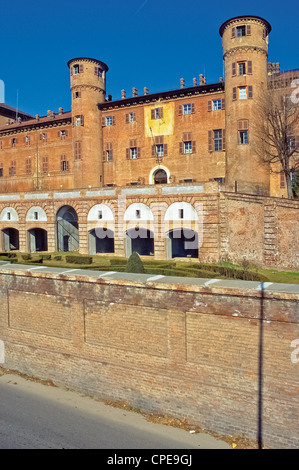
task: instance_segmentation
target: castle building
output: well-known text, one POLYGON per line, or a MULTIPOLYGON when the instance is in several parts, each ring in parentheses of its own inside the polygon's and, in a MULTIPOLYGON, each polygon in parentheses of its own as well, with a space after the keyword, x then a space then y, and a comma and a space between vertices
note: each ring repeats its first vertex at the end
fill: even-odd
MULTIPOLYGON (((151 94, 145 86, 141 95, 134 87, 129 98, 123 89, 121 99, 113 101, 110 95, 106 96, 108 66, 99 60, 83 57, 71 59, 68 63, 72 104, 71 111, 48 111, 46 116, 32 116, 19 112, 18 118, 13 120, 13 110, 4 104, 0 105, 0 223, 2 251, 14 250, 27 251, 69 251, 78 250, 83 253, 113 253, 120 256, 127 256, 133 251, 160 259, 184 257, 216 261, 224 254, 225 236, 221 231, 222 209, 227 195, 242 196, 258 204, 287 196, 284 177, 271 172, 269 166, 256 157, 254 152, 252 126, 256 118, 256 108, 260 91, 268 87, 270 77, 285 86, 290 86, 291 80, 299 77, 299 70, 285 73, 281 72, 278 64, 267 64, 269 34, 272 28, 267 21, 257 16, 241 16, 230 19, 221 25, 219 32, 222 39, 225 76, 216 83, 209 84, 203 75, 193 79, 193 87, 186 87, 182 78, 178 89, 151 94)), ((277 260, 277 250, 271 259, 277 260)))

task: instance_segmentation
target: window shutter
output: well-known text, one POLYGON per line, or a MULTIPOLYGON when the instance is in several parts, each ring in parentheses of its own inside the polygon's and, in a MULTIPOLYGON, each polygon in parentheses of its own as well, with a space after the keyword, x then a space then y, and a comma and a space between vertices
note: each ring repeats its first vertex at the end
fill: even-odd
POLYGON ((221 102, 221 109, 224 110, 225 108, 225 99, 222 99, 221 102))
POLYGON ((72 126, 73 128, 75 123, 75 119, 73 116, 72 118, 72 126))
POLYGON ((26 141, 26 137, 24 135, 23 139, 23 143, 27 142, 26 141))
POLYGON ((137 150, 137 158, 138 160, 141 156, 140 147, 138 147, 137 150))
POLYGON ((222 129, 222 151, 225 151, 226 144, 225 133, 225 129, 222 129))
POLYGON ((208 112, 212 111, 212 102, 210 99, 208 102, 208 112))
POLYGON ((248 74, 252 74, 252 61, 248 61, 247 66, 247 72, 248 74))
POLYGON ((159 118, 163 118, 163 108, 161 108, 163 107, 159 108, 159 118))
POLYGON ((236 100, 237 98, 237 88, 235 87, 233 87, 233 100, 236 100))
POLYGON ((103 154, 102 159, 104 163, 106 160, 106 150, 103 150, 103 154))
POLYGON ((109 156, 109 161, 113 161, 113 151, 114 150, 110 149, 109 156))
POLYGON ((182 115, 182 107, 183 109, 182 105, 179 105, 178 115, 182 115))
POLYGON ((266 30, 267 29, 263 28, 263 39, 267 38, 266 37, 266 30))
POLYGON ((112 116, 112 125, 115 125, 115 116, 112 116))
POLYGON ((136 121, 136 112, 133 112, 133 120, 136 121))
POLYGON ((248 88, 248 99, 252 99, 253 97, 253 86, 249 85, 248 88))
POLYGON ((98 75, 98 69, 99 71, 98 67, 95 66, 94 69, 94 74, 97 75, 98 75))
POLYGON ((57 136, 60 137, 60 131, 57 131, 57 136))
POLYGON ((236 28, 234 27, 232 27, 232 37, 233 39, 236 35, 236 28))
POLYGON ((209 152, 212 152, 213 150, 213 141, 212 130, 209 130, 208 133, 208 148, 209 152))
POLYGON ((182 154, 183 152, 183 142, 179 142, 179 153, 182 154))
POLYGON ((151 119, 155 119, 155 111, 153 108, 151 111, 151 119))
POLYGON ((102 126, 105 127, 106 122, 105 117, 102 117, 102 126))
POLYGON ((246 35, 249 36, 251 35, 251 25, 246 25, 246 35))
POLYGON ((163 146, 163 152, 164 156, 167 156, 168 152, 168 146, 169 145, 165 144, 163 146))
POLYGON ((156 146, 154 145, 152 145, 152 156, 156 156, 156 146))
POLYGON ((70 74, 72 77, 73 73, 73 68, 71 65, 70 70, 70 74))
POLYGON ((193 154, 196 153, 196 141, 192 141, 192 152, 193 154))
POLYGON ((242 120, 238 120, 238 129, 239 131, 243 129, 243 121, 242 120))
POLYGON ((83 64, 79 64, 79 73, 83 73, 83 64))
POLYGON ((129 123, 129 114, 126 114, 126 121, 124 122, 129 123))
POLYGON ((84 126, 84 116, 82 115, 80 115, 80 118, 81 126, 84 126))
POLYGON ((193 102, 191 105, 191 113, 194 113, 195 111, 195 105, 193 102))
POLYGON ((130 159, 130 149, 128 148, 126 148, 126 159, 130 159))
POLYGON ((236 74, 236 64, 234 61, 232 64, 232 76, 235 76, 236 74))

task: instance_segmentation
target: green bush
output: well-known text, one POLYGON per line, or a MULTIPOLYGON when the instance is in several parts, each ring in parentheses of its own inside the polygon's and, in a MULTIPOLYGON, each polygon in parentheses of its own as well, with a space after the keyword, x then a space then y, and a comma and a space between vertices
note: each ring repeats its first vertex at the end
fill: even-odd
POLYGON ((43 258, 41 259, 46 260, 50 260, 51 258, 51 254, 44 254, 40 256, 43 258))
POLYGON ((137 252, 133 252, 129 258, 126 265, 125 272, 134 273, 144 273, 144 267, 142 262, 137 252))
POLYGON ((67 255, 65 258, 67 263, 76 264, 92 264, 92 257, 90 256, 81 256, 71 255, 67 255))
POLYGON ((32 258, 31 254, 22 254, 21 256, 21 260, 22 259, 25 261, 31 260, 32 258))
POLYGON ((110 259, 110 266, 116 266, 114 265, 122 266, 126 266, 127 262, 127 260, 123 258, 114 258, 110 259))
POLYGON ((62 260, 62 256, 58 255, 54 256, 53 260, 56 261, 61 261, 62 260))

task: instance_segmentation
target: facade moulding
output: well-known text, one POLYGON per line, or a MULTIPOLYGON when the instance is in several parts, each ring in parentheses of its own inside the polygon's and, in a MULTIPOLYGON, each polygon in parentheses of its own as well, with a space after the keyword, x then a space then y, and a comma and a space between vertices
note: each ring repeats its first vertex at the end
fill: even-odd
POLYGON ((228 56, 233 54, 238 51, 242 51, 241 50, 248 52, 250 49, 250 51, 255 50, 253 51, 259 52, 266 55, 266 57, 268 57, 268 53, 262 48, 260 48, 255 46, 251 46, 245 45, 247 46, 238 46, 228 50, 223 56, 223 60, 224 59, 228 56))

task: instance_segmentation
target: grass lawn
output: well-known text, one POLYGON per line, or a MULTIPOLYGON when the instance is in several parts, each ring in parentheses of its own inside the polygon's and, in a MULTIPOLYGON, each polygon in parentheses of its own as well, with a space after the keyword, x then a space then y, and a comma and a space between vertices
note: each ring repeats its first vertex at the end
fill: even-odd
MULTIPOLYGON (((197 262, 192 260, 184 261, 175 259, 166 261, 153 259, 148 257, 141 257, 147 274, 188 277, 205 278, 232 279, 240 279, 292 284, 299 284, 299 272, 294 272, 280 271, 272 269, 263 269, 252 266, 243 266, 226 262, 210 264, 197 262)), ((84 269, 104 271, 112 271, 125 272, 126 268, 127 258, 105 255, 80 255, 76 252, 56 252, 54 253, 34 253, 30 255, 22 253, 0 253, 0 260, 9 261, 13 263, 24 264, 32 264, 37 265, 42 264, 46 266, 84 269)))

